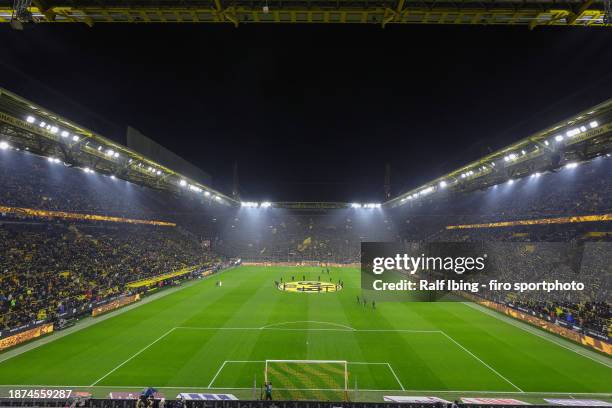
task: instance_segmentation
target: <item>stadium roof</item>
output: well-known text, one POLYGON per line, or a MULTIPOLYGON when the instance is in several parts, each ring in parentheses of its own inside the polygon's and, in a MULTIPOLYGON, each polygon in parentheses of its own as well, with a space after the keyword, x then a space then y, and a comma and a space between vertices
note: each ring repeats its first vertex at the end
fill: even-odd
POLYGON ((94 171, 120 178, 157 189, 164 189, 174 191, 188 190, 214 202, 237 205, 237 201, 210 187, 189 178, 134 151, 119 143, 115 142, 77 124, 47 109, 37 105, 0 87, 0 132, 11 142, 23 149, 82 168, 86 171, 94 171))
MULTIPOLYGON (((143 0, 117 0, 100 2, 92 0, 30 0, 16 4, 27 4, 28 8, 17 11, 17 18, 20 22, 49 23, 78 23, 92 25, 102 23, 222 23, 237 26, 242 24, 267 23, 375 24, 383 27, 389 24, 443 24, 466 25, 520 25, 532 28, 543 25, 595 27, 610 27, 610 15, 605 23, 605 0, 571 0, 560 2, 552 0, 468 0, 464 1, 444 0, 421 0, 409 2, 402 0, 294 0, 290 1, 276 0, 207 0, 203 1, 189 0, 184 1, 166 0, 151 2, 143 0)), ((10 22, 14 13, 9 0, 0 3, 0 22, 10 22)))
MULTIPOLYGON (((201 184, 126 147, 104 137, 6 90, 0 88, 0 131, 12 143, 38 154, 66 162, 70 165, 114 176, 153 188, 174 191, 188 190, 214 202, 234 205, 311 210, 350 208, 380 208, 380 203, 299 202, 276 202, 272 203, 240 202, 206 185, 201 184)), ((612 98, 602 103, 529 136, 385 202, 384 207, 395 207, 443 189, 457 191, 471 191, 543 171, 553 170, 569 163, 587 160, 609 152, 612 148, 612 98)))
POLYGON ((441 189, 451 189, 465 191, 487 187, 517 177, 522 177, 540 171, 553 170, 569 162, 587 160, 610 151, 612 147, 612 98, 604 102, 557 123, 546 129, 531 135, 416 188, 402 194, 386 202, 385 205, 393 207, 435 192, 441 189))

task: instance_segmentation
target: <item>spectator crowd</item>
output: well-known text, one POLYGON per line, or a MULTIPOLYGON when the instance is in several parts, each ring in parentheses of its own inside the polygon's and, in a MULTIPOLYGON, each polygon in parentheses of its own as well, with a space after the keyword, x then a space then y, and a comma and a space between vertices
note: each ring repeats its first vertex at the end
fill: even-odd
MULTIPOLYGON (((554 263, 549 260, 563 257, 562 250, 535 244, 556 242, 577 245, 610 242, 609 222, 523 226, 499 228, 446 229, 452 225, 610 213, 612 200, 612 159, 600 158, 576 167, 466 193, 440 192, 407 202, 398 208, 313 210, 222 208, 194 195, 156 191, 149 188, 70 168, 24 152, 11 152, 0 160, 0 206, 30 208, 174 222, 178 227, 139 226, 119 223, 64 221, 17 217, 11 214, 0 214, 0 329, 49 318, 68 310, 124 292, 128 282, 230 257, 262 262, 291 262, 316 261, 346 263, 360 262, 360 242, 379 241, 501 242, 517 244, 512 251, 500 250, 497 255, 499 279, 530 280, 543 277, 565 279, 572 276, 572 261, 554 263), (521 266, 516 266, 516 259, 522 259, 521 266)), ((536 299, 511 292, 493 300, 518 305, 533 312, 609 335, 611 313, 609 301, 610 251, 608 246, 587 245, 581 253, 581 277, 591 283, 591 291, 582 298, 536 299)))

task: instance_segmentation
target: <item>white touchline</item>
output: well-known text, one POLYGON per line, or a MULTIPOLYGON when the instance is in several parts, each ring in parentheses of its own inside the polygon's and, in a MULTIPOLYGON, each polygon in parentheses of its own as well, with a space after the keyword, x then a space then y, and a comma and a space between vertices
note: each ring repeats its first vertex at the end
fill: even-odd
POLYGON ((450 340, 462 349, 488 368, 498 376, 514 387, 516 389, 521 392, 523 392, 523 390, 514 384, 509 380, 489 365, 470 351, 450 336, 446 333, 443 330, 441 333, 450 340))
POLYGON ((140 350, 124 361, 100 378, 89 386, 94 386, 108 376, 128 362, 140 354, 159 341, 175 330, 175 328, 172 328, 166 332, 155 340, 140 350))
POLYGON ((602 361, 585 354, 579 352, 578 350, 574 349, 554 340, 543 333, 537 332, 541 329, 534 328, 530 330, 525 327, 524 328, 520 322, 514 322, 512 318, 508 317, 506 320, 497 315, 496 312, 490 311, 481 306, 476 306, 471 303, 467 302, 462 302, 467 306, 482 313, 495 318, 501 321, 518 328, 526 332, 541 338, 584 357, 601 364, 609 368, 612 368, 612 365, 606 363, 602 361))
MULTIPOLYGON (((66 331, 65 334, 56 332, 51 335, 33 341, 31 347, 28 343, 20 348, 15 349, 15 353, 10 353, 6 356, 0 359, 0 364, 10 359, 69 335, 88 328, 103 321, 113 318, 137 308, 158 300, 166 296, 171 295, 181 290, 194 286, 201 282, 196 281, 162 292, 153 295, 153 297, 147 298, 119 309, 116 309, 102 316, 96 318, 89 324, 84 324, 76 326, 73 331, 66 331)), ((204 278, 204 281, 234 268, 231 267, 204 278)))

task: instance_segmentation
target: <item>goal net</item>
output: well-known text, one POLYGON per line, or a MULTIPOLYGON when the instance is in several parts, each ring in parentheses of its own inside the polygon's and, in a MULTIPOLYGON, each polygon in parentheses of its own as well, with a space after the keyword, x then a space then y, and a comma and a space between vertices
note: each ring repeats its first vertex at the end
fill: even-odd
POLYGON ((349 377, 347 361, 341 360, 265 360, 264 381, 272 383, 273 399, 278 400, 316 400, 343 401, 348 400, 348 391, 349 377))

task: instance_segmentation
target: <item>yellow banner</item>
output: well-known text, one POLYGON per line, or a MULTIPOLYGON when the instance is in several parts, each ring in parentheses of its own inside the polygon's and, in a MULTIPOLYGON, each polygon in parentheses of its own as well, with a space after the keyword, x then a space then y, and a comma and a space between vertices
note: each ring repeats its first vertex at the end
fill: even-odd
POLYGON ((144 224, 162 226, 167 226, 176 227, 175 223, 160 221, 134 219, 119 217, 88 214, 75 213, 59 211, 40 210, 24 208, 0 206, 0 212, 16 215, 43 218, 57 218, 68 219, 87 220, 137 224, 144 224))
POLYGON ((529 225, 563 224, 568 223, 599 222, 612 221, 612 214, 603 214, 599 215, 592 215, 580 216, 564 217, 541 219, 520 220, 512 221, 507 221, 488 223, 474 224, 452 225, 446 226, 446 229, 465 229, 486 228, 505 227, 529 225))
POLYGON ((200 266, 194 266, 187 268, 153 277, 132 282, 128 283, 127 286, 129 288, 138 288, 152 285, 165 280, 184 275, 190 273, 194 270, 200 266))

